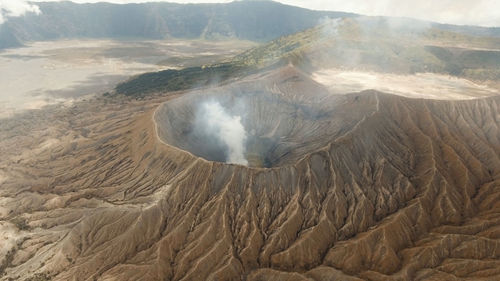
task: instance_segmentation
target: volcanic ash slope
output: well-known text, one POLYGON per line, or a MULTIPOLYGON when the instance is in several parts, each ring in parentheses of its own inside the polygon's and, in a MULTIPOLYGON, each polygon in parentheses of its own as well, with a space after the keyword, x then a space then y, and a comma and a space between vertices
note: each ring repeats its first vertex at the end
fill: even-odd
MULTIPOLYGON (((249 80, 217 90, 222 96, 239 91, 235 96, 261 92, 248 98, 260 107, 269 99, 288 104, 282 112, 269 110, 261 120, 253 118, 255 135, 268 137, 273 130, 278 136, 266 152, 274 153, 267 168, 238 165, 208 161, 189 152, 195 143, 181 143, 177 137, 183 132, 172 131, 168 124, 191 114, 190 103, 196 100, 183 97, 161 103, 157 101, 129 106, 108 106, 105 119, 92 114, 71 116, 74 133, 81 126, 90 130, 82 137, 37 154, 34 160, 13 161, 4 171, 10 178, 27 174, 22 182, 6 179, 2 218, 13 220, 23 218, 27 227, 19 233, 22 238, 15 244, 3 279, 44 273, 56 280, 421 280, 500 280, 500 97, 461 101, 447 101, 412 99, 370 91, 330 97, 320 84, 295 71, 289 70, 258 77, 259 83, 249 80), (308 111, 323 112, 311 122, 308 111)), ((222 101, 230 105, 232 95, 222 101)))

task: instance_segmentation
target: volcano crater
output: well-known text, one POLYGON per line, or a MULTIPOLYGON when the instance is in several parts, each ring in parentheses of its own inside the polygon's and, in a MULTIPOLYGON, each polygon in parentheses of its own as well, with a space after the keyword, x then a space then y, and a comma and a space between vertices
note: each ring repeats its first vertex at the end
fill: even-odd
POLYGON ((351 130, 359 121, 375 110, 373 93, 359 95, 353 94, 342 96, 333 95, 321 91, 303 92, 284 91, 278 87, 273 89, 268 87, 260 89, 253 87, 246 88, 241 86, 220 88, 190 93, 163 103, 156 112, 154 117, 159 138, 165 143, 210 161, 241 164, 251 167, 269 168, 295 164, 300 159, 326 146, 333 140, 351 130), (238 150, 244 158, 235 161, 232 156, 238 150), (220 122, 219 126, 213 125, 220 122))

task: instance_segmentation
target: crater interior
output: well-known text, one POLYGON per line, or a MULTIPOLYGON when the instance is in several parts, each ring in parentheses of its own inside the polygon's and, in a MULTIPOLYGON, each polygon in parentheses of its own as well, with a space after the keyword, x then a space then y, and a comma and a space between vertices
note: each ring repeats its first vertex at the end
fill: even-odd
POLYGON ((278 87, 273 89, 266 88, 262 89, 254 87, 226 87, 208 91, 191 93, 166 102, 160 106, 155 115, 158 133, 163 142, 189 152, 210 161, 228 162, 230 151, 225 143, 211 133, 207 125, 207 115, 203 113, 204 105, 217 103, 230 118, 238 118, 246 133, 246 137, 243 144, 244 156, 247 161, 246 165, 253 167, 264 167, 268 168, 294 164, 300 159, 310 153, 320 149, 336 138, 353 128, 355 124, 375 108, 373 98, 361 98, 355 94, 342 96, 332 95, 320 91, 302 92, 284 91, 278 87), (363 102, 369 110, 359 110, 363 102))

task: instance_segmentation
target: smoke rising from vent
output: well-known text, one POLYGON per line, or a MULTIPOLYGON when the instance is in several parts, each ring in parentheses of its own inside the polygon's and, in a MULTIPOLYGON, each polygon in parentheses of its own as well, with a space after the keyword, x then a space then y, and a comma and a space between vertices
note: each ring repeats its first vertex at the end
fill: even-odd
POLYGON ((245 165, 249 165, 245 157, 245 145, 247 138, 247 133, 241 122, 241 116, 230 116, 224 109, 219 102, 210 101, 203 104, 202 107, 204 121, 206 126, 205 129, 208 135, 214 137, 224 144, 227 148, 227 158, 225 162, 245 165))

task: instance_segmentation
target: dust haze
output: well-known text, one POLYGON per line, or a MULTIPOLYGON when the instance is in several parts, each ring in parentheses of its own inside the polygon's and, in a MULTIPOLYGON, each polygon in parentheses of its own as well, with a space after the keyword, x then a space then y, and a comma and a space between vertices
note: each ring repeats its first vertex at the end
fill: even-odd
POLYGON ((70 104, 74 101, 80 100, 94 94, 101 94, 114 88, 118 82, 124 81, 133 75, 149 71, 157 71, 167 69, 175 69, 189 66, 193 63, 212 63, 229 58, 255 44, 251 42, 234 40, 222 42, 197 40, 134 41, 98 40, 61 40, 59 41, 35 42, 23 48, 11 49, 0 52, 0 83, 1 87, 0 96, 0 117, 7 117, 25 110, 38 109, 51 104, 70 104))

